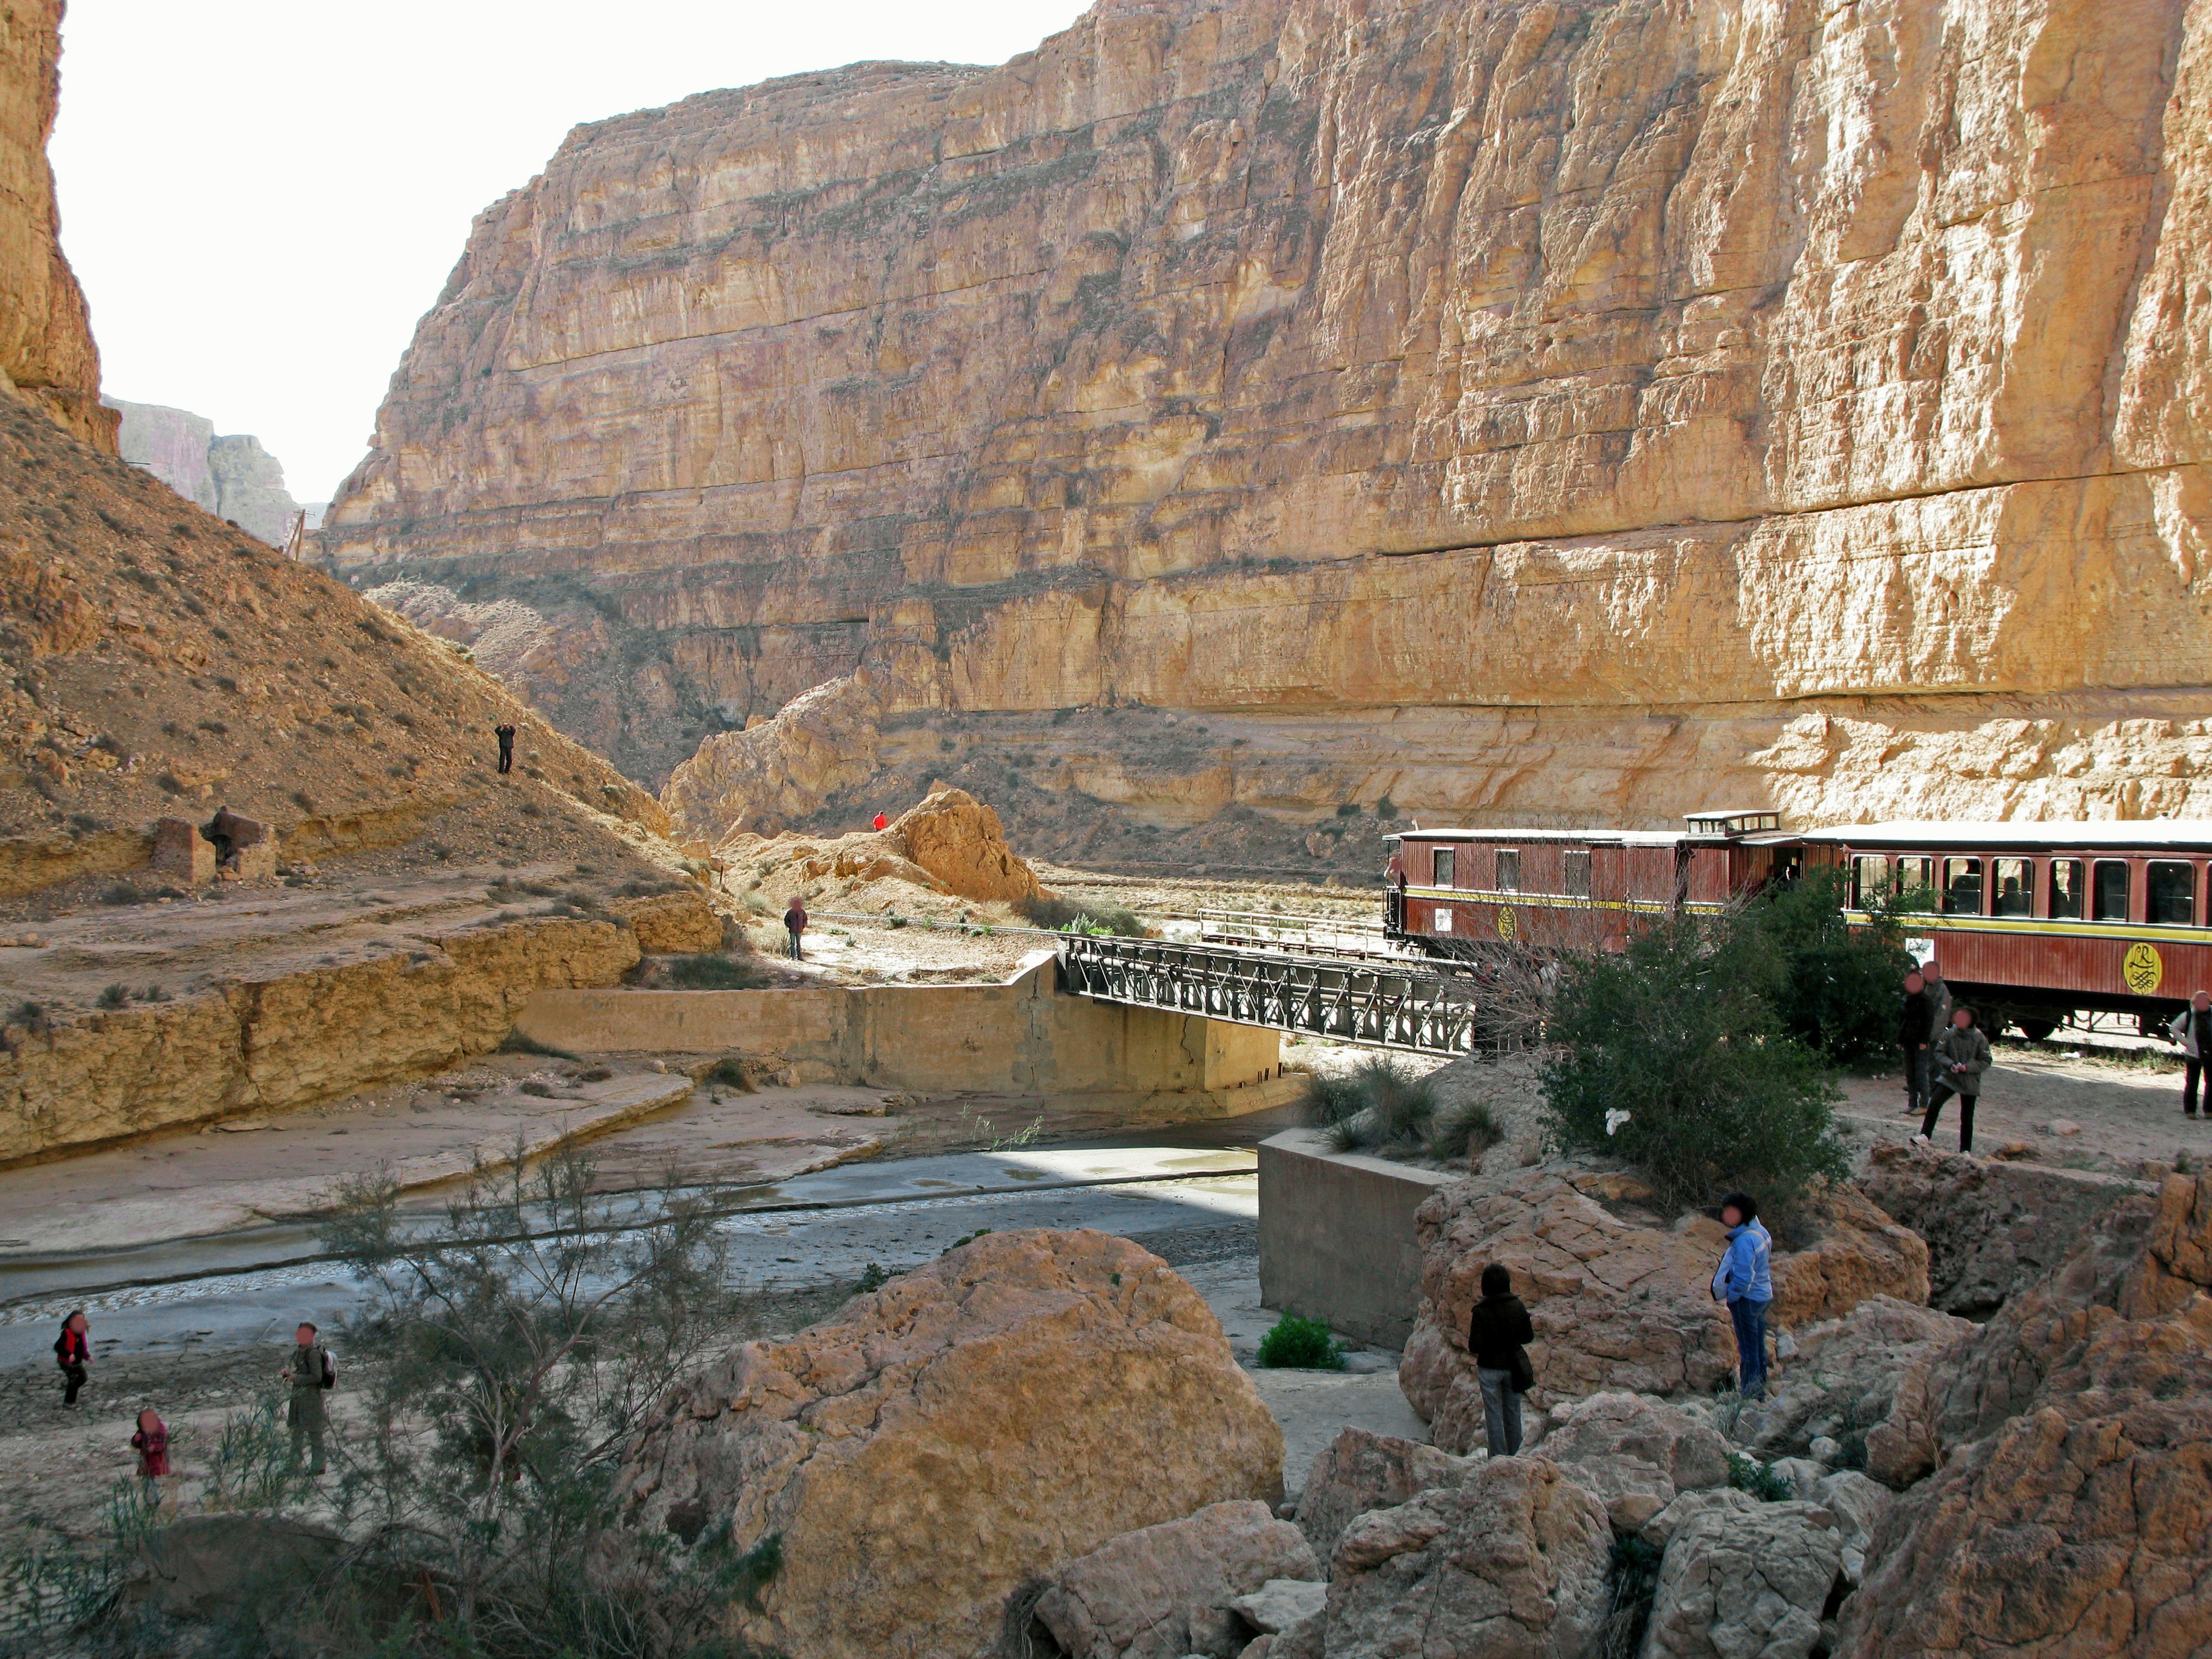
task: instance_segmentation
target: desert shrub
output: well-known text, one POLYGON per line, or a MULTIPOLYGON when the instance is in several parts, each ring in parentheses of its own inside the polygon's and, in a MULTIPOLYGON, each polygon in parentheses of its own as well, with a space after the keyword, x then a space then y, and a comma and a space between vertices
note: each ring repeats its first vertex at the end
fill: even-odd
POLYGON ((1262 1367, 1340 1370, 1344 1369, 1344 1350, 1324 1322, 1287 1314, 1263 1337, 1258 1351, 1258 1362, 1262 1367))
POLYGON ((1477 1157, 1500 1141, 1504 1133, 1487 1103, 1468 1101, 1437 1110, 1427 1136, 1427 1149, 1431 1157, 1443 1160, 1477 1157))
POLYGON ((1796 1498, 1796 1488, 1768 1464, 1739 1452, 1729 1453, 1729 1486, 1747 1492, 1762 1502, 1786 1502, 1796 1498))
POLYGON ((120 1009, 129 1001, 131 994, 127 986, 118 982, 110 984, 102 989, 96 1000, 100 1009, 120 1009))
POLYGON ((1598 1659, 1635 1659, 1640 1650, 1658 1585, 1662 1552, 1638 1538, 1617 1539, 1612 1548, 1611 1599, 1607 1621, 1601 1628, 1597 1650, 1598 1659))
POLYGON ((1103 936, 1146 937, 1146 929, 1142 918, 1125 907, 1094 901, 1080 905, 1060 896, 1042 894, 1016 900, 1016 909, 1031 926, 1044 929, 1103 936))
POLYGON ((666 958, 661 970, 666 983, 678 989, 735 989, 756 988, 763 982, 763 972, 756 963, 720 951, 666 958))
POLYGON ((1333 1076, 1317 1073, 1310 1079, 1304 1100, 1307 1121, 1327 1131, 1333 1144, 1340 1151, 1407 1149, 1426 1146, 1436 1127, 1439 1104, 1425 1076, 1394 1056, 1374 1056, 1362 1060, 1346 1073, 1333 1076))
POLYGON ((1778 1209, 1816 1177, 1842 1179, 1849 1166, 1834 1133, 1832 1106, 1837 1096, 1820 1055, 1784 1030, 1765 994, 1772 978, 1773 945, 1739 912, 1721 919, 1707 937, 1687 918, 1656 925, 1632 939, 1624 953, 1564 959, 1547 1031, 1555 1048, 1541 1075, 1546 1109, 1558 1140, 1570 1147, 1618 1156, 1640 1168, 1666 1203, 1706 1201, 1720 1190, 1741 1187, 1778 1209))
POLYGON ((1784 1030, 1842 1065, 1881 1055, 1894 1045, 1903 975, 1913 963, 1903 947, 1897 911, 1886 906, 1875 908, 1871 926, 1847 927, 1841 911, 1849 897, 1847 879, 1839 869, 1808 871, 1798 881, 1776 885, 1751 903, 1747 918, 1772 947, 1770 998, 1784 1030))
POLYGON ((757 1085, 743 1056, 732 1055, 718 1060, 705 1074, 704 1081, 731 1088, 743 1093, 757 1092, 757 1085))
POLYGON ((554 1092, 552 1086, 538 1079, 528 1079, 520 1084, 520 1093, 538 1098, 552 1098, 554 1092))

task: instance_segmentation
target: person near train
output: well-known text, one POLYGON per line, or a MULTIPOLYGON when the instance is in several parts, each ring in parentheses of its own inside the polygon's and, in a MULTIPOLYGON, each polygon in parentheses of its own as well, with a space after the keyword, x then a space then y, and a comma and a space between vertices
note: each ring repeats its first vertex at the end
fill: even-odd
POLYGON ((88 1318, 84 1310, 77 1310, 67 1315, 53 1349, 64 1379, 64 1405, 74 1407, 88 1379, 88 1370, 93 1358, 88 1336, 88 1318))
POLYGON ((1932 957, 1921 967, 1925 994, 1929 1001, 1933 1012, 1933 1029, 1939 1036, 1953 1024, 1954 1000, 1939 964, 1932 957))
MULTIPOLYGON (((2199 1115, 2200 1084, 2207 1056, 2212 1056, 2212 992, 2200 989, 2194 993, 2190 1005, 2170 1023, 2167 1035, 2184 1049, 2185 1072, 2183 1107, 2185 1118, 2195 1119, 2199 1115)), ((2206 1091, 2203 1101, 2203 1115, 2212 1119, 2212 1090, 2206 1091)))
POLYGON ((1729 1309, 1739 1358, 1739 1393, 1745 1400, 1764 1400, 1766 1377, 1765 1318, 1772 1299, 1770 1235, 1759 1220, 1757 1201, 1748 1194, 1737 1190, 1723 1198, 1719 1218, 1728 1231, 1728 1246, 1711 1280, 1711 1295, 1729 1309))
POLYGON ((1929 1058, 1936 1031, 1936 1011, 1927 994, 1923 975, 1917 969, 1905 975, 1899 1041, 1904 1052, 1905 1091, 1908 1099, 1906 1112, 1916 1115, 1924 1113, 1929 1085, 1929 1058))
POLYGON ((1931 1051, 1931 1083, 1928 1103, 1917 1140, 1930 1143, 1944 1103, 1955 1095, 1959 1101, 1959 1151, 1971 1153, 1975 1111, 1983 1076, 1993 1060, 1988 1037, 1976 1027, 1974 1012, 1964 1005, 1952 1010, 1951 1024, 1936 1042, 1931 1051))
POLYGON ((1482 1297, 1472 1311, 1468 1345, 1474 1362, 1484 1404, 1487 1450, 1492 1458, 1517 1455, 1522 1442, 1522 1395, 1534 1386, 1533 1367, 1525 1346, 1534 1340, 1531 1317, 1520 1298, 1513 1293, 1510 1269, 1495 1262, 1484 1267, 1480 1280, 1482 1297))

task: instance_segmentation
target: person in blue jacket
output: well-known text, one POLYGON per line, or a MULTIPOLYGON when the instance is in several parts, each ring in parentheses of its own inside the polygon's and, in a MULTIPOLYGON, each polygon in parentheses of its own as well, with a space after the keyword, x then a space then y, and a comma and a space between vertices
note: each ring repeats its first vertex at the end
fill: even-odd
POLYGON ((1765 1316, 1772 1298, 1770 1235, 1758 1219, 1756 1201, 1747 1193, 1732 1192, 1723 1200, 1720 1219, 1729 1230, 1728 1245, 1712 1279, 1712 1295, 1730 1310, 1738 1353, 1740 1392, 1746 1400, 1764 1400, 1765 1380, 1765 1316))

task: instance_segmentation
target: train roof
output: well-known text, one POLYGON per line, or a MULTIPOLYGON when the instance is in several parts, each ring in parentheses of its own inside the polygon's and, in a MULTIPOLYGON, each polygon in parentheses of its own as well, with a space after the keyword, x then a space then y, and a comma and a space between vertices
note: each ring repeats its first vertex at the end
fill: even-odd
POLYGON ((1802 831, 1798 838, 1811 843, 1864 847, 1905 846, 1971 851, 1976 848, 2063 847, 2137 849, 2212 847, 2212 818, 2128 821, 2099 820, 1999 821, 1973 820, 1905 820, 1802 831))
POLYGON ((1524 843, 1559 842, 1636 846, 1674 846, 1686 840, 1718 839, 1678 830, 1650 831, 1604 830, 1571 830, 1495 827, 1422 829, 1395 832, 1394 839, 1407 841, 1501 841, 1524 843))

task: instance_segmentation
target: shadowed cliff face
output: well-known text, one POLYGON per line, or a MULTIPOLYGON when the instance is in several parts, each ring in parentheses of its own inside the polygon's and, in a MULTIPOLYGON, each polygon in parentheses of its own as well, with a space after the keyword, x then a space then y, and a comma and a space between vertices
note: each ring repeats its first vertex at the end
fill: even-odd
MULTIPOLYGON (((617 625, 632 689, 594 697, 595 740, 651 772, 696 733, 792 708, 755 730, 711 735, 665 792, 679 815, 715 832, 840 816, 897 777, 1028 757, 1038 828, 1238 822, 1249 855, 1298 861, 1346 802, 1442 817, 1652 821, 1728 794, 1814 819, 1899 811, 2124 815, 2210 811, 2212 602, 2199 580, 2212 514, 2212 306, 2196 263, 2212 227, 2212 0, 1526 2, 1108 3, 1002 69, 867 65, 706 96, 576 130, 541 177, 488 210, 394 380, 372 451, 333 506, 324 548, 351 580, 466 589, 478 605, 529 583, 583 589, 572 653, 617 625)), ((994 792, 1019 842, 1031 814, 994 792)))

